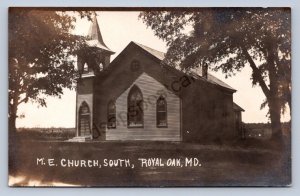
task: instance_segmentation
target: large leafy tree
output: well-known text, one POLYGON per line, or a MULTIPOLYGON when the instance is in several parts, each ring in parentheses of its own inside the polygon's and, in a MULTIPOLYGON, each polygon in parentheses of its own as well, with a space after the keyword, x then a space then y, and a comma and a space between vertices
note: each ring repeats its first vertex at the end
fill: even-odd
POLYGON ((229 77, 247 66, 251 66, 252 74, 251 80, 253 85, 259 85, 267 100, 261 106, 269 106, 269 114, 274 138, 282 138, 280 116, 287 103, 291 107, 291 27, 290 9, 286 8, 205 8, 192 11, 188 9, 165 11, 146 11, 141 13, 140 17, 147 26, 154 30, 155 34, 166 42, 169 47, 166 55, 165 62, 172 65, 180 65, 182 69, 186 70, 201 66, 208 66, 213 70, 220 70, 229 77), (187 30, 192 28, 192 32, 187 30))
POLYGON ((58 11, 41 9, 19 8, 11 8, 9 11, 9 128, 13 133, 16 129, 16 122, 18 107, 21 103, 27 103, 29 100, 35 102, 42 106, 46 106, 45 96, 56 96, 60 97, 63 93, 63 88, 73 88, 76 73, 74 65, 74 59, 70 58, 80 47, 84 46, 84 41, 81 37, 70 34, 75 26, 76 16, 87 17, 91 19, 91 12, 86 12, 80 11, 69 13, 71 12, 58 11))

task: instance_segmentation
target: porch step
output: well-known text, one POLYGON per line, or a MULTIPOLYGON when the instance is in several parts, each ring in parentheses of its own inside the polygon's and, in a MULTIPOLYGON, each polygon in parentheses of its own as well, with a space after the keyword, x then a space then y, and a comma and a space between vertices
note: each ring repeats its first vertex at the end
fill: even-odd
POLYGON ((92 140, 92 136, 78 136, 74 137, 66 141, 75 142, 83 142, 92 140))

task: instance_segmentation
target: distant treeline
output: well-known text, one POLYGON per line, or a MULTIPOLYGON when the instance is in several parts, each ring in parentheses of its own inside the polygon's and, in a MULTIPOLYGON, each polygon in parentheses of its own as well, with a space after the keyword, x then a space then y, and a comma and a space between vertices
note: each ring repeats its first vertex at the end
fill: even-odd
POLYGON ((75 136, 75 128, 41 128, 35 127, 33 128, 18 128, 18 136, 24 138, 22 139, 41 140, 66 140, 71 138, 75 136))
MULTIPOLYGON (((245 128, 248 129, 260 129, 267 128, 271 128, 271 124, 269 123, 244 123, 245 128)), ((282 122, 282 127, 285 128, 291 127, 290 126, 291 123, 289 122, 284 122, 283 124, 282 122)))
POLYGON ((271 124, 269 123, 244 123, 245 129, 260 129, 271 128, 271 124))
POLYGON ((19 130, 17 131, 31 131, 46 132, 54 132, 69 131, 74 131, 75 129, 76 128, 71 128, 55 127, 46 128, 34 127, 30 128, 22 127, 17 129, 19 130))

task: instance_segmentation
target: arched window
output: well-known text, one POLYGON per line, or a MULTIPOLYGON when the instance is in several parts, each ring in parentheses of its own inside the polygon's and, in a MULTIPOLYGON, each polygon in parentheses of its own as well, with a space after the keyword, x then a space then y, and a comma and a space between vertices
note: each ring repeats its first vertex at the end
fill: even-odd
POLYGON ((157 123, 157 127, 167 127, 167 103, 164 97, 160 96, 157 101, 156 109, 157 123))
POLYGON ((90 111, 87 103, 85 102, 83 102, 80 107, 79 110, 79 135, 82 136, 86 135, 90 135, 90 111))
POLYGON ((112 129, 112 128, 116 128, 116 108, 115 101, 111 101, 113 100, 109 101, 107 109, 107 128, 112 129))
POLYGON ((141 91, 135 84, 131 89, 128 95, 128 127, 143 127, 143 96, 141 91))
POLYGON ((99 69, 101 72, 104 68, 103 63, 100 63, 99 65, 99 69))
POLYGON ((83 67, 83 72, 85 73, 89 72, 89 68, 87 63, 85 63, 83 67))

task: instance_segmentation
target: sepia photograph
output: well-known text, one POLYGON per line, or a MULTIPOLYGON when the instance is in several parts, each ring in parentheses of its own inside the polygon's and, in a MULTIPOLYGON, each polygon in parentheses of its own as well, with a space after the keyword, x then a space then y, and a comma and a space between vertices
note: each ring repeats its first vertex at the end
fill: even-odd
POLYGON ((286 187, 292 184, 291 147, 291 7, 154 7, 10 7, 8 11, 8 122, 9 147, 8 158, 8 186, 13 187, 254 187, 286 187))

